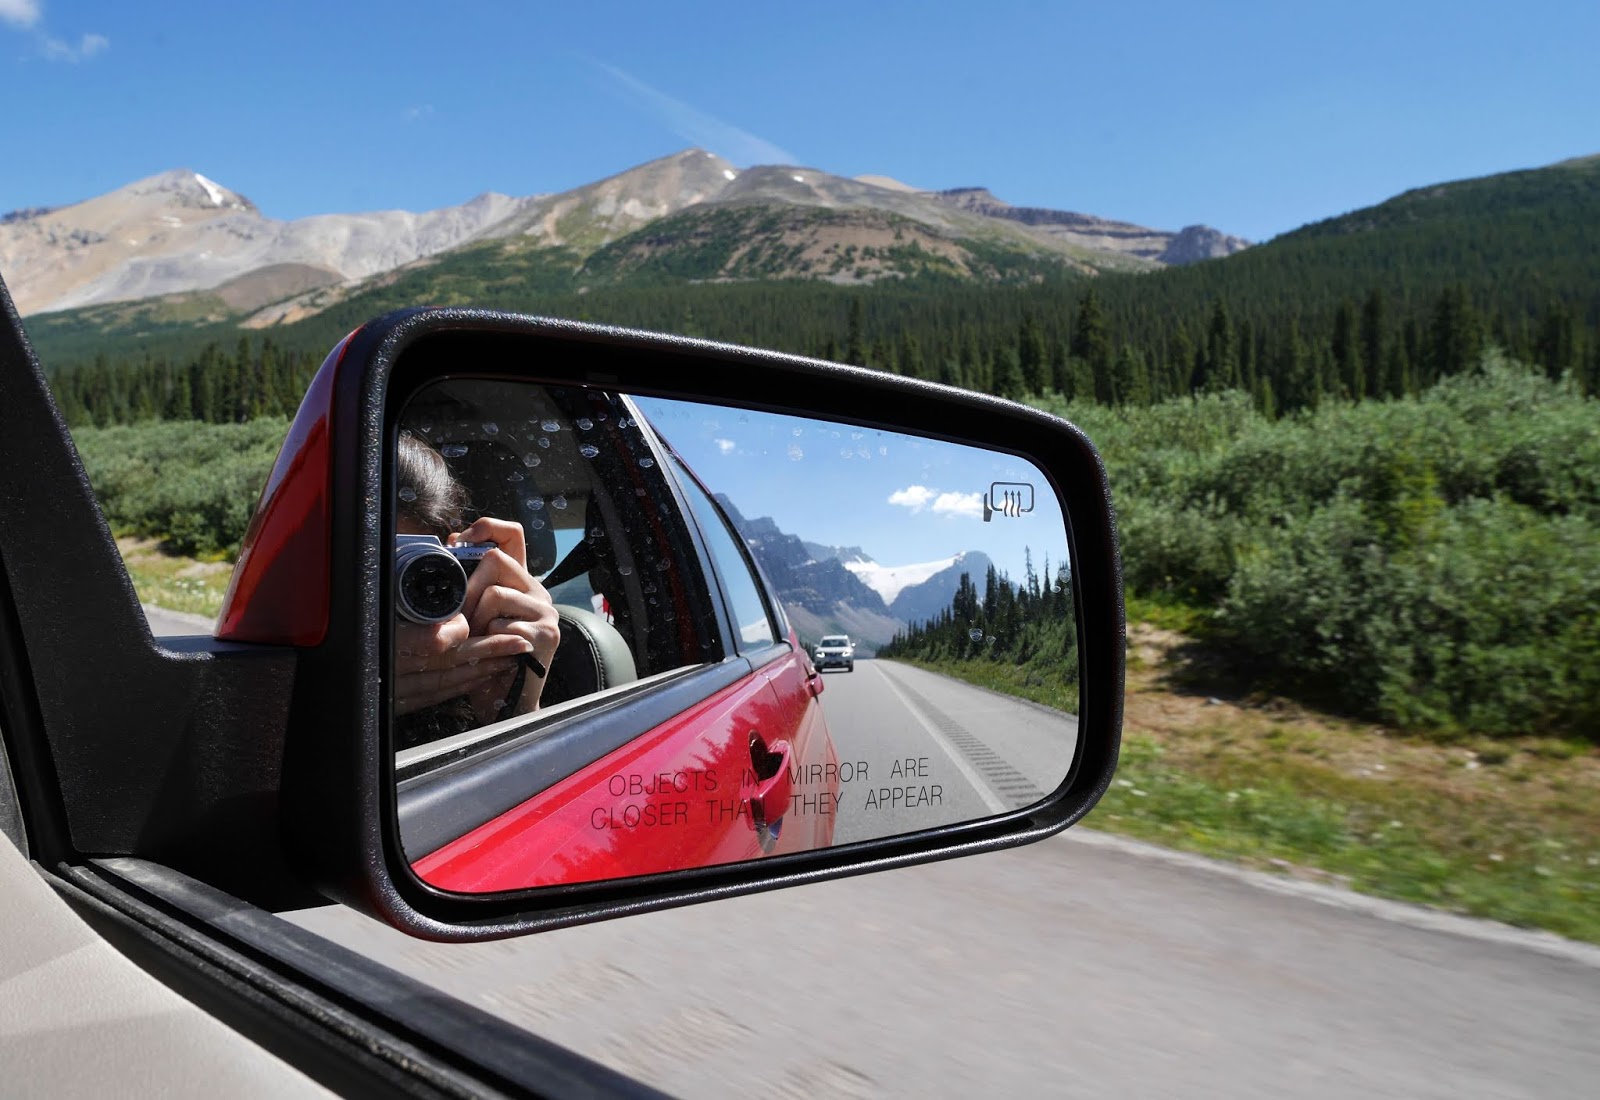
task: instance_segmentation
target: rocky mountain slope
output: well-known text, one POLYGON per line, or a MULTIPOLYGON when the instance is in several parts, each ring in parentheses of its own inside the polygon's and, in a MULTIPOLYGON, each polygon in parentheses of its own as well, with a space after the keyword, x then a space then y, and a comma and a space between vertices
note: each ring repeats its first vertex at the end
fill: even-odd
POLYGON ((560 194, 519 197, 487 193, 464 204, 418 214, 402 211, 324 215, 291 221, 269 219, 246 198, 189 169, 169 171, 84 202, 0 216, 0 267, 23 314, 188 295, 182 312, 218 318, 266 310, 258 323, 276 323, 316 312, 368 284, 467 245, 499 242, 504 249, 564 263, 586 280, 818 278, 839 282, 867 282, 928 272, 981 280, 1036 278, 1039 263, 1085 272, 1147 269, 1228 254, 1244 243, 1200 226, 1173 234, 1080 214, 1009 206, 979 187, 947 192, 920 191, 884 177, 849 179, 809 168, 767 165, 743 170, 705 150, 690 149, 560 194))
POLYGON ((235 310, 248 310, 316 286, 364 279, 467 242, 526 206, 530 200, 487 193, 465 204, 420 214, 399 211, 319 216, 284 223, 265 217, 248 199, 191 170, 172 170, 77 204, 8 217, 0 226, 0 268, 22 314, 204 290, 216 292, 235 310))
POLYGON ((1047 236, 1073 243, 1086 250, 1120 253, 1165 265, 1182 265, 1230 255, 1249 246, 1248 241, 1205 226, 1189 226, 1175 234, 1084 214, 1031 207, 1016 207, 999 200, 985 188, 971 186, 932 193, 938 201, 975 214, 1019 223, 1047 236))

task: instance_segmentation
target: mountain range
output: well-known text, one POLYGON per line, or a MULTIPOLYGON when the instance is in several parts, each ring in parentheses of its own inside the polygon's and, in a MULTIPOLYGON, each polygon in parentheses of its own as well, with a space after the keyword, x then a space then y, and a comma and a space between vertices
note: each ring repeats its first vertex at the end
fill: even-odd
MULTIPOLYGON (((434 247, 439 237, 463 242, 366 278, 338 274, 360 233, 307 234, 317 218, 258 233, 303 249, 216 288, 30 314, 26 328, 72 423, 123 423, 152 415, 213 421, 290 413, 329 346, 374 316, 423 304, 499 309, 713 339, 870 367, 1011 397, 1056 393, 1068 400, 1144 404, 1203 390, 1244 389, 1272 413, 1314 406, 1326 395, 1402 396, 1471 367, 1485 342, 1600 393, 1600 157, 1420 187, 1373 206, 1325 219, 1209 262, 1160 266, 1156 260, 1196 234, 1160 236, 1067 212, 1005 207, 977 189, 925 193, 881 177, 848 180, 802 169, 738 169, 694 150, 558 196, 485 197, 447 217, 403 215, 394 235, 410 253, 434 247), (328 279, 338 279, 251 309, 250 303, 328 279), (975 221, 989 236, 959 236, 975 221), (1089 251, 1112 241, 1124 252, 1089 251)), ((95 263, 73 260, 104 287, 152 268, 116 259, 112 214, 76 226, 62 211, 23 210, 0 220, 0 246, 104 253, 95 263)), ((244 198, 192 173, 141 197, 146 226, 170 237, 232 223, 243 234, 261 218, 244 198)), ((57 275, 30 280, 0 255, 0 266, 22 302, 57 275)))
POLYGON ((883 567, 858 547, 833 547, 807 541, 781 530, 771 517, 746 518, 724 494, 717 497, 780 598, 797 632, 808 641, 830 633, 846 633, 868 654, 909 624, 934 617, 950 605, 962 574, 969 574, 979 586, 993 562, 981 551, 966 551, 935 561, 883 567))
POLYGON ((857 285, 927 273, 980 281, 1027 281, 1050 269, 1081 273, 1150 270, 1232 254, 1248 243, 1205 226, 1158 230, 1079 213, 1008 205, 980 187, 929 192, 883 177, 846 178, 805 167, 765 166, 741 169, 705 150, 689 149, 570 191, 517 197, 488 192, 460 205, 422 213, 399 211, 323 215, 284 222, 267 217, 245 196, 189 169, 171 170, 73 205, 17 211, 0 217, 0 269, 23 315, 157 299, 191 320, 245 319, 254 328, 304 318, 382 279, 471 245, 567 268, 578 285, 614 284, 686 277, 717 281, 795 277, 857 285))

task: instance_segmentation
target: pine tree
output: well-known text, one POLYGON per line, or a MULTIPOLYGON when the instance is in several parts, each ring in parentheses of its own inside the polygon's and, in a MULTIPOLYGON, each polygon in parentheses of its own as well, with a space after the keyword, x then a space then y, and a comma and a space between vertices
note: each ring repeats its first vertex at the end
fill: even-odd
POLYGON ((1109 370, 1110 366, 1110 344, 1105 320, 1096 291, 1091 287, 1085 291, 1079 302, 1070 350, 1072 356, 1085 361, 1089 366, 1095 382, 1094 393, 1096 400, 1104 404, 1111 403, 1109 370))
POLYGON ((1007 347, 999 350, 994 359, 992 392, 997 396, 1013 399, 1020 399, 1024 394, 1024 383, 1016 353, 1014 348, 1007 347))
POLYGON ((1047 364, 1044 338, 1032 313, 1025 311, 1018 335, 1017 348, 1018 361, 1024 388, 1031 394, 1043 394, 1047 388, 1047 364))
POLYGON ((851 300, 849 309, 845 350, 845 362, 852 365, 866 365, 866 357, 863 333, 864 329, 864 306, 861 295, 857 294, 851 300))
POLYGON ((1381 289, 1374 288, 1367 297, 1362 308, 1360 327, 1360 343, 1362 358, 1371 383, 1371 390, 1378 395, 1398 396, 1401 391, 1394 389, 1394 380, 1388 370, 1389 359, 1385 341, 1386 319, 1386 306, 1381 289))
POLYGON ((1331 348, 1336 386, 1330 386, 1330 391, 1354 400, 1360 400, 1366 392, 1365 369, 1362 361, 1355 306, 1346 298, 1341 301, 1335 313, 1331 343, 1331 348))
POLYGON ((1198 392, 1220 392, 1237 387, 1239 383, 1238 361, 1235 332, 1224 300, 1220 297, 1215 300, 1207 331, 1207 343, 1202 355, 1198 357, 1197 368, 1191 382, 1191 389, 1198 392))

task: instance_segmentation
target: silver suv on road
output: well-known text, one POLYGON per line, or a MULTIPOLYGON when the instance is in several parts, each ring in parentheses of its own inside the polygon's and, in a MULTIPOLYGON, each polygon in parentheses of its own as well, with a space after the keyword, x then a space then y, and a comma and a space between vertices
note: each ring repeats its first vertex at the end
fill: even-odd
POLYGON ((819 671, 831 667, 844 667, 846 671, 853 671, 854 663, 854 647, 848 636, 841 635, 823 636, 816 649, 814 656, 814 665, 819 671))

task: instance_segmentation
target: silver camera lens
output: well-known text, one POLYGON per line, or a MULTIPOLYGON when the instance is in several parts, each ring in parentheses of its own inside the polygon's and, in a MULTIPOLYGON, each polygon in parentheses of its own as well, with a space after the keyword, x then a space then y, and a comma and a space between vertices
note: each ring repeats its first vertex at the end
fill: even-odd
POLYGON ((464 604, 467 587, 467 573, 459 559, 434 535, 397 535, 395 558, 395 596, 398 615, 414 623, 429 625, 446 621, 460 612, 464 604))

